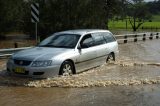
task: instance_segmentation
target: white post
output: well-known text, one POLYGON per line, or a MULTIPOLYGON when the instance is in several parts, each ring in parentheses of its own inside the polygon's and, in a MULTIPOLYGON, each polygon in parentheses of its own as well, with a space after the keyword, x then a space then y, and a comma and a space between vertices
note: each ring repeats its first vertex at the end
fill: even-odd
POLYGON ((35 24, 35 30, 36 40, 36 44, 38 44, 38 40, 37 29, 37 21, 35 24))

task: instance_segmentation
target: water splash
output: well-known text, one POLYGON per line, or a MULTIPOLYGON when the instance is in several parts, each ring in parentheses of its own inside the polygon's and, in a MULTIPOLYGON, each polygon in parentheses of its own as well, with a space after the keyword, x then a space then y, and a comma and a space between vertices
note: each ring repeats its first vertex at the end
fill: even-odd
MULTIPOLYGON (((107 77, 102 73, 101 73, 102 71, 111 70, 111 74, 112 73, 114 73, 112 70, 115 67, 130 67, 128 68, 135 67, 143 67, 141 68, 148 66, 153 67, 151 66, 158 67, 160 66, 160 63, 141 62, 132 61, 134 60, 127 58, 129 59, 119 59, 118 61, 109 63, 93 69, 87 71, 76 75, 68 76, 63 76, 59 77, 59 76, 52 78, 37 80, 39 79, 23 78, 11 76, 6 73, 6 71, 0 71, 0 85, 9 86, 16 86, 35 87, 74 87, 78 88, 89 87, 104 87, 114 85, 119 85, 123 86, 130 85, 152 84, 160 84, 160 75, 154 76, 155 77, 148 75, 148 77, 142 78, 132 77, 122 78, 124 77, 117 78, 113 77, 106 79, 102 79, 102 77, 107 77), (95 77, 97 76, 98 78, 95 77)), ((136 73, 136 70, 135 71, 136 73)))

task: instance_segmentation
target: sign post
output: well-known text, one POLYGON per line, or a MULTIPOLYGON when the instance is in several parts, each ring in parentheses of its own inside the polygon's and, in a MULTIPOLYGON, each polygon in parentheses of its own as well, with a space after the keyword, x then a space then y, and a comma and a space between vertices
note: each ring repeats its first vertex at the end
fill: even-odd
POLYGON ((36 43, 38 43, 38 39, 37 28, 37 24, 39 21, 39 4, 37 3, 32 3, 31 6, 31 22, 34 23, 35 23, 35 33, 36 39, 36 43))

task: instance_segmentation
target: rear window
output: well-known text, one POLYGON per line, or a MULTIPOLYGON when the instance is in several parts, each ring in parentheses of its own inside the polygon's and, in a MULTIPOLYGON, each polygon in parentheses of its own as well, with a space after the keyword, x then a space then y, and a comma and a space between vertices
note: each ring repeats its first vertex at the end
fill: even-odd
POLYGON ((94 39, 95 43, 95 45, 99 45, 107 43, 106 42, 102 34, 100 33, 93 33, 92 35, 94 39))
POLYGON ((114 38, 112 33, 104 32, 102 34, 107 43, 108 43, 116 41, 115 38, 114 38))

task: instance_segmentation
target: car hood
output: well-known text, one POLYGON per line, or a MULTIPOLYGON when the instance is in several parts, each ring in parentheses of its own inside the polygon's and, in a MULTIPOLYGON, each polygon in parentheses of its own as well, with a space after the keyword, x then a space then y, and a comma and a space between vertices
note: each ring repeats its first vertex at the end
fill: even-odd
POLYGON ((34 48, 23 50, 16 53, 12 56, 13 59, 17 59, 32 60, 30 61, 37 60, 49 60, 53 58, 58 55, 67 51, 74 50, 72 49, 58 48, 41 47, 34 47, 34 48))

